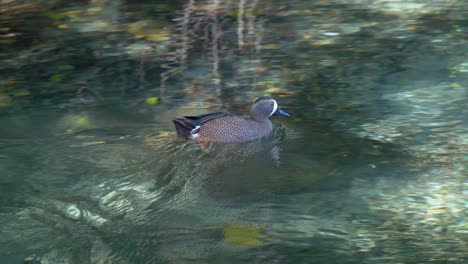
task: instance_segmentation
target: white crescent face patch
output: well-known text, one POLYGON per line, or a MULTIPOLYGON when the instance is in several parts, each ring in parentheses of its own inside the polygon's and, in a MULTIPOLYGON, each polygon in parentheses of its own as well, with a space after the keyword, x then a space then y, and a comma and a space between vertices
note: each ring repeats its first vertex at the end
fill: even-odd
POLYGON ((272 98, 273 104, 274 102, 273 110, 270 114, 269 116, 271 116, 276 112, 278 108, 278 104, 277 104, 276 100, 273 100, 272 98))

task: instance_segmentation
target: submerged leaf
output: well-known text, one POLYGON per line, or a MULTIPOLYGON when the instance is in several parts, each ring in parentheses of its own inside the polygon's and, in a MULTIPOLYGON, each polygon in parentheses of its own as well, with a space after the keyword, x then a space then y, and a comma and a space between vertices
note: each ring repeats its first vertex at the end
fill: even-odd
POLYGON ((70 10, 72 11, 67 11, 63 14, 66 16, 70 18, 75 18, 81 15, 82 13, 82 11, 74 10, 70 10))
POLYGON ((50 79, 52 82, 60 82, 63 78, 64 77, 60 74, 55 74, 51 76, 50 79))
POLYGON ((61 24, 57 26, 58 28, 62 29, 66 29, 70 28, 70 26, 66 24, 61 24))
POLYGON ((169 39, 169 31, 165 28, 166 24, 154 21, 142 20, 144 21, 139 21, 128 25, 128 32, 137 38, 145 38, 148 40, 158 42, 165 41, 169 39))
POLYGON ((151 98, 146 98, 146 100, 145 100, 147 104, 149 104, 153 105, 158 103, 159 101, 159 97, 149 97, 151 98))
POLYGON ((57 20, 62 19, 65 15, 63 13, 53 12, 47 12, 43 14, 44 16, 54 20, 57 20))
POLYGON ((13 94, 14 96, 19 97, 26 96, 30 95, 30 92, 28 90, 24 89, 19 89, 21 90, 14 91, 13 94))
POLYGON ((260 245, 262 242, 258 238, 261 233, 259 229, 254 227, 238 226, 229 226, 224 229, 224 240, 239 247, 248 247, 260 245))
POLYGON ((94 7, 88 8, 88 13, 94 14, 102 11, 102 8, 98 6, 94 7))

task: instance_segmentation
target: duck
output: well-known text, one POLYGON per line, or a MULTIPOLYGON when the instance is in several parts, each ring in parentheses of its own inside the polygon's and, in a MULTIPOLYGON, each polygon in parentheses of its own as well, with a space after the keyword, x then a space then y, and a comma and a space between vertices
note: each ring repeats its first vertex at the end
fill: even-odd
POLYGON ((258 140, 269 135, 273 129, 273 125, 269 118, 274 115, 290 117, 289 113, 279 108, 277 101, 273 97, 267 96, 263 96, 256 99, 251 108, 249 117, 237 113, 229 112, 218 112, 195 116, 186 116, 179 118, 173 118, 173 122, 178 136, 188 140, 203 142, 238 143, 249 142, 258 140))

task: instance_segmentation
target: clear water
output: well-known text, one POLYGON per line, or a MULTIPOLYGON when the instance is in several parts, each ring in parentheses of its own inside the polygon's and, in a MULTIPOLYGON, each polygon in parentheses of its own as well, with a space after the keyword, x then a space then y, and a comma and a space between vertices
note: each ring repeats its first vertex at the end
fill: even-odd
MULTIPOLYGON (((203 52, 204 41, 193 41, 182 72, 167 76, 167 81, 162 83, 152 64, 139 55, 123 54, 123 50, 149 45, 139 37, 115 38, 116 27, 131 20, 130 12, 144 17, 154 6, 148 3, 132 4, 116 1, 110 4, 94 1, 83 6, 67 5, 66 12, 81 11, 81 20, 69 13, 53 23, 55 30, 71 29, 59 34, 68 45, 48 61, 40 60, 25 50, 7 54, 4 61, 16 66, 3 66, 0 89, 0 263, 466 263, 468 238, 467 117, 467 86, 466 5, 461 1, 367 1, 286 1, 244 1, 245 7, 263 14, 253 18, 245 17, 244 36, 238 32, 240 8, 221 1, 218 16, 225 47, 218 50, 221 64, 213 63, 217 52, 211 45, 203 52), (293 118, 272 118, 276 126, 273 134, 261 141, 246 144, 202 145, 177 139, 170 118, 228 109, 245 112, 252 98, 266 93, 273 94, 293 118), (100 59, 94 64, 70 57, 86 40, 100 59), (83 78, 88 79, 86 89, 80 89, 83 78), (146 100, 155 96, 162 100, 156 103, 146 100), (241 35, 246 43, 238 47, 241 35), (74 60, 82 61, 81 69, 74 60)), ((182 16, 188 2, 179 6, 158 6, 160 18, 172 12, 182 16)), ((170 41, 158 43, 159 54, 165 54, 181 40, 172 36, 170 41)), ((199 12, 214 3, 193 1, 199 12)), ((191 13, 199 23, 210 23, 191 13)), ((44 27, 43 34, 53 34, 44 27)), ((164 33, 152 37, 163 39, 164 33)))

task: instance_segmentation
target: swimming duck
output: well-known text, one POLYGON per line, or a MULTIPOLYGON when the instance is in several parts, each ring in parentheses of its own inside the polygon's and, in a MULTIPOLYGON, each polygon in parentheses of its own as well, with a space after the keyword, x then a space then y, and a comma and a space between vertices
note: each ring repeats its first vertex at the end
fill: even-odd
POLYGON ((264 137, 268 135, 272 132, 273 126, 269 118, 273 115, 278 115, 287 117, 291 116, 286 112, 279 108, 277 101, 273 98, 268 96, 264 96, 258 98, 251 107, 250 114, 250 118, 236 113, 228 112, 219 112, 196 116, 185 116, 181 118, 174 118, 173 121, 178 135, 186 139, 198 141, 214 142, 235 143, 254 141, 264 137))

